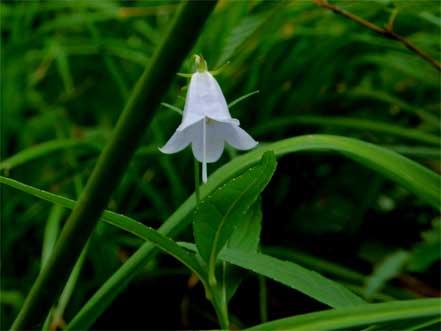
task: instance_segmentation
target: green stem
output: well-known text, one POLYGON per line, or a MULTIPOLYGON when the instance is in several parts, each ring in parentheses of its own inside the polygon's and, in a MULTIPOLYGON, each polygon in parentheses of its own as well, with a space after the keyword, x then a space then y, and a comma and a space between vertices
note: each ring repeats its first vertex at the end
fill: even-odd
POLYGON ((163 42, 153 55, 135 86, 117 123, 110 141, 100 156, 83 192, 65 225, 52 255, 34 284, 23 306, 11 328, 13 330, 33 329, 41 327, 43 320, 62 288, 67 279, 69 274, 108 202, 112 193, 118 184, 128 165, 162 98, 167 90, 182 62, 196 40, 205 22, 212 10, 216 2, 212 1, 196 2, 184 1, 180 8, 170 29, 163 42))
POLYGON ((268 300, 267 289, 266 280, 264 276, 260 275, 258 276, 259 284, 259 299, 260 317, 261 323, 264 323, 268 321, 268 300))
POLYGON ((200 195, 200 170, 198 161, 195 158, 194 160, 194 173, 195 187, 195 191, 196 195, 197 205, 199 205, 201 200, 200 195))
MULTIPOLYGON (((210 289, 212 300, 211 300, 217 316, 218 318, 219 323, 222 330, 228 330, 229 328, 229 322, 228 311, 225 293, 224 293, 222 288, 218 286, 214 287, 211 287, 210 289)), ((210 286, 209 284, 206 286, 210 286)))
POLYGON ((64 289, 60 296, 59 302, 55 309, 53 316, 53 322, 61 321, 63 318, 65 310, 70 299, 74 291, 77 282, 87 254, 89 244, 87 243, 82 252, 72 271, 64 289))

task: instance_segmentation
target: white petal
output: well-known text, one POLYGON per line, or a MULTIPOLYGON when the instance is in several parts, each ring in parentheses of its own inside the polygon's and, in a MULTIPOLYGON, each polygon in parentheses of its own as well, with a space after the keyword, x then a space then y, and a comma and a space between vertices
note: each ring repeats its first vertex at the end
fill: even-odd
MULTIPOLYGON (((224 149, 224 145, 223 130, 220 123, 208 119, 208 123, 206 125, 206 162, 211 163, 218 161, 222 154, 224 149)), ((199 127, 195 135, 195 139, 192 140, 192 150, 195 157, 199 162, 203 162, 203 130, 202 121, 201 121, 194 125, 199 127)))
POLYGON ((197 124, 188 127, 183 130, 179 130, 179 127, 165 145, 159 150, 162 152, 168 154, 176 153, 182 150, 190 144, 194 137, 197 124))
POLYGON ((187 95, 184 109, 183 120, 181 124, 181 128, 184 128, 194 123, 205 116, 220 121, 229 121, 232 119, 224 96, 219 85, 213 76, 208 72, 198 72, 193 74, 190 83, 187 95))
POLYGON ((225 128, 224 129, 224 137, 228 144, 237 149, 242 150, 248 150, 254 148, 258 144, 246 131, 242 129, 238 126, 229 124, 224 124, 225 128))

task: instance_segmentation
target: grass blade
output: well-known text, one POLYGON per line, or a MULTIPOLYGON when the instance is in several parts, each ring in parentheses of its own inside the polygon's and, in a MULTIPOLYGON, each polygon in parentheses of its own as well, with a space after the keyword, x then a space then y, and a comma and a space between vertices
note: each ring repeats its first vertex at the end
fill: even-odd
POLYGON ((288 117, 282 117, 275 119, 263 124, 252 131, 253 134, 258 136, 270 131, 277 131, 286 126, 308 126, 313 125, 327 127, 332 127, 359 130, 364 130, 368 132, 375 132, 387 134, 411 140, 438 146, 440 145, 440 137, 429 133, 422 132, 421 130, 409 128, 404 128, 400 126, 378 121, 365 119, 359 119, 351 117, 334 117, 314 116, 290 116, 288 117))
POLYGON ((369 304, 353 307, 336 309, 317 312, 290 317, 255 326, 246 330, 325 330, 350 329, 382 322, 389 322, 423 317, 432 318, 439 316, 439 309, 441 300, 437 298, 423 299, 399 301, 385 303, 369 304))

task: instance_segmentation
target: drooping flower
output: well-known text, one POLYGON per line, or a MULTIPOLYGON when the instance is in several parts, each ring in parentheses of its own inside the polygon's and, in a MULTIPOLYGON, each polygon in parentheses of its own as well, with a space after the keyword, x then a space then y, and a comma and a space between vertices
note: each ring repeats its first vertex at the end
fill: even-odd
POLYGON ((239 121, 231 117, 225 98, 219 85, 211 73, 207 69, 206 61, 200 56, 196 56, 197 71, 192 74, 186 98, 182 122, 169 140, 159 151, 168 154, 179 152, 191 144, 194 157, 202 164, 202 179, 204 183, 207 181, 207 163, 216 162, 222 155, 224 148, 225 142, 237 149, 242 150, 248 150, 253 148, 258 144, 252 137, 239 126, 239 121))

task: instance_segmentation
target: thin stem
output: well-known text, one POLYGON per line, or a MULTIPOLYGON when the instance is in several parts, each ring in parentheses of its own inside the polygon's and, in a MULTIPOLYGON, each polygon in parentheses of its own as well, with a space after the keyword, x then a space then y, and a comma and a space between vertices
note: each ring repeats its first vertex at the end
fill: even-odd
POLYGON ((64 289, 60 296, 59 302, 54 311, 50 329, 55 331, 59 327, 63 325, 64 321, 63 320, 64 313, 68 304, 73 293, 84 263, 88 248, 88 242, 82 252, 72 271, 64 289))
POLYGON ((181 109, 177 107, 164 102, 161 102, 161 105, 170 109, 181 115, 183 115, 183 110, 181 110, 181 109))
POLYGON ((223 65, 216 69, 215 70, 209 71, 213 76, 215 76, 223 72, 230 63, 230 61, 228 61, 223 64, 223 65))
POLYGON ((195 185, 195 189, 197 205, 201 204, 200 203, 201 198, 200 197, 200 172, 198 160, 194 159, 194 173, 195 185))
POLYGON ((240 102, 246 99, 251 96, 256 94, 260 92, 261 91, 258 90, 251 92, 240 97, 234 100, 228 104, 229 109, 230 108, 234 106, 240 102))
POLYGON ((266 280, 264 276, 260 275, 258 276, 259 284, 259 299, 260 317, 261 323, 267 322, 268 320, 268 300, 267 289, 266 280))
POLYGON ((206 152, 206 118, 204 118, 203 121, 203 139, 202 143, 203 153, 202 172, 202 179, 205 184, 207 181, 207 171, 206 152))
POLYGON ((11 330, 25 330, 41 328, 43 320, 67 280, 68 276, 109 200, 114 190, 117 186, 129 163, 156 110, 180 66, 195 42, 206 20, 213 9, 217 1, 206 1, 200 2, 184 1, 178 11, 168 33, 145 67, 144 72, 134 87, 125 107, 117 123, 110 141, 100 156, 83 192, 65 225, 53 253, 34 284, 22 308, 12 326, 11 330))
POLYGON ((440 71, 441 71, 441 64, 434 59, 428 54, 400 35, 392 31, 392 25, 396 15, 394 12, 393 15, 386 26, 386 28, 382 28, 368 21, 345 10, 336 6, 330 4, 325 0, 313 0, 316 4, 322 7, 330 10, 357 23, 366 27, 373 31, 386 37, 400 42, 410 50, 429 63, 434 67, 440 71))

